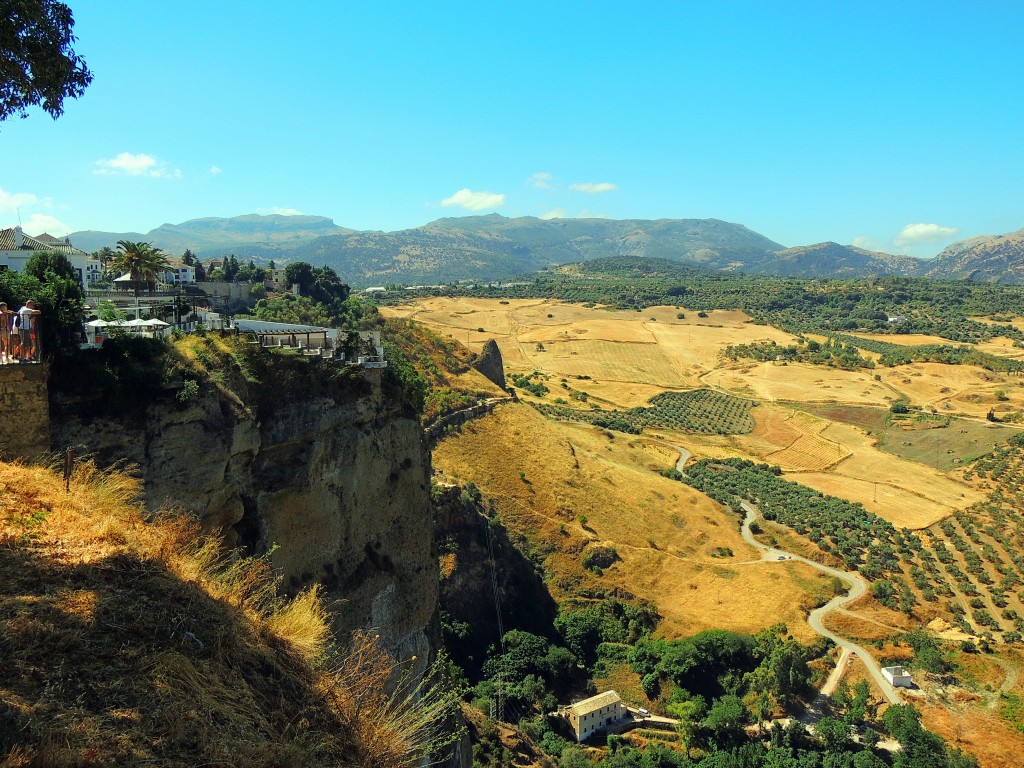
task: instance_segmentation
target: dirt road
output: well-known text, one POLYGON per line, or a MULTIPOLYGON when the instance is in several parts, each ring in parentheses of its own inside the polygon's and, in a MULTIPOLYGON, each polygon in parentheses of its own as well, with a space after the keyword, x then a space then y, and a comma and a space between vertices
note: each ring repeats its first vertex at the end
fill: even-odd
POLYGON ((885 697, 892 704, 901 704, 901 700, 891 684, 884 677, 878 664, 864 648, 828 630, 822 623, 823 616, 831 611, 841 607, 863 595, 867 590, 867 583, 858 573, 842 571, 823 565, 804 557, 776 548, 765 546, 756 540, 750 530, 750 525, 758 515, 758 511, 745 501, 740 504, 745 514, 741 529, 741 535, 746 542, 763 552, 762 559, 769 561, 792 560, 802 562, 828 575, 839 579, 849 587, 848 594, 836 596, 825 605, 811 611, 808 617, 808 623, 815 632, 832 640, 842 651, 837 666, 819 693, 819 698, 825 698, 833 691, 851 658, 849 654, 855 654, 863 663, 885 697))

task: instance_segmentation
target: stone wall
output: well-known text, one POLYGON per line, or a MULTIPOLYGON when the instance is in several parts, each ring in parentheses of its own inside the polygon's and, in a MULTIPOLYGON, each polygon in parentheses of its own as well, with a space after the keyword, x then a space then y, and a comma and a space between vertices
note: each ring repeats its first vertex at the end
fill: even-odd
POLYGON ((50 450, 50 426, 48 396, 48 384, 49 366, 42 364, 27 364, 15 365, 0 365, 0 456, 7 459, 19 458, 29 460, 36 459, 50 450))

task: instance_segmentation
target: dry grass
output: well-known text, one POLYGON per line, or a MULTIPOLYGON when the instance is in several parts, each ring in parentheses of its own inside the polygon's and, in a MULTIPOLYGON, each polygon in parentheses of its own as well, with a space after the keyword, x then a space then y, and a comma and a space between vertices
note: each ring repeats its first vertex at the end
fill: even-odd
POLYGON ((1024 408, 1024 381, 1022 377, 988 371, 977 366, 961 365, 946 365, 938 363, 916 363, 878 370, 883 382, 899 393, 912 403, 929 409, 934 408, 939 414, 962 415, 984 418, 990 409, 996 409, 997 413, 1015 411, 1024 408), (1001 390, 1007 399, 1001 401, 996 394, 997 390, 1001 390))
POLYGON ((808 639, 812 636, 804 621, 804 609, 815 581, 817 572, 802 566, 794 573, 759 560, 759 553, 741 541, 737 518, 695 490, 657 474, 654 470, 673 465, 677 456, 647 438, 607 434, 590 426, 550 422, 526 405, 508 403, 486 419, 467 425, 460 435, 446 439, 434 451, 434 465, 456 481, 472 480, 493 503, 511 531, 525 535, 546 557, 546 568, 554 574, 549 586, 557 600, 594 590, 623 591, 655 603, 663 617, 660 632, 672 638, 715 627, 751 632, 776 621, 786 621, 794 633, 808 639), (580 564, 587 547, 610 541, 622 560, 598 577, 580 564), (713 557, 718 547, 733 551, 731 557, 713 557), (577 519, 582 513, 586 518, 585 529, 577 519))
POLYGON ((166 512, 151 522, 138 502, 139 482, 121 471, 99 472, 89 463, 78 465, 67 494, 59 477, 46 468, 0 463, 0 654, 0 758, 2 766, 99 766, 142 763, 170 766, 215 765, 278 766, 354 765, 388 768, 414 764, 438 739, 437 727, 453 703, 444 688, 417 687, 402 679, 402 669, 367 637, 357 637, 352 652, 333 653, 325 609, 315 589, 288 600, 281 597, 267 562, 223 552, 219 540, 200 536, 196 522, 184 516, 166 512))
POLYGON ((775 329, 753 325, 745 313, 738 311, 714 311, 706 318, 698 318, 696 312, 684 311, 685 319, 679 319, 675 307, 651 307, 641 313, 603 309, 597 310, 557 301, 511 300, 504 304, 494 299, 457 299, 435 298, 400 307, 381 308, 384 315, 395 317, 411 317, 477 351, 488 337, 497 340, 507 368, 515 373, 542 370, 556 378, 586 376, 591 379, 574 386, 607 403, 621 408, 639 405, 665 388, 701 387, 701 377, 719 365, 720 352, 728 345, 768 339, 788 345, 795 337, 775 329))
POLYGON ((784 364, 773 362, 754 363, 744 362, 733 366, 718 368, 703 378, 706 383, 738 394, 761 400, 805 402, 837 402, 868 405, 887 405, 898 397, 889 388, 874 380, 871 373, 863 370, 851 371, 799 363, 784 364))

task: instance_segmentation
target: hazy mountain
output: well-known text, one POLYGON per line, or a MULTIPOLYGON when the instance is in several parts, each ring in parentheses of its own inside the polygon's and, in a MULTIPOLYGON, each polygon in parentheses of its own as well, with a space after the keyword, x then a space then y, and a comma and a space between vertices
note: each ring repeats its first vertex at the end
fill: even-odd
POLYGON ((73 245, 90 253, 104 246, 115 247, 118 240, 142 241, 149 242, 172 255, 180 255, 186 248, 200 254, 215 249, 235 249, 243 245, 259 245, 274 249, 288 249, 321 236, 346 233, 354 231, 336 225, 329 217, 294 215, 265 215, 252 214, 228 218, 210 217, 190 220, 180 224, 164 224, 146 233, 111 233, 95 231, 74 232, 70 236, 73 245))
POLYGON ((985 282, 1024 283, 1024 229, 1007 234, 994 236, 982 236, 960 241, 949 246, 936 257, 923 263, 916 274, 928 277, 955 279, 966 279, 985 282))
POLYGON ((664 258, 709 268, 799 277, 848 277, 892 274, 1024 283, 1024 230, 1003 236, 974 238, 952 245, 931 261, 876 252, 830 242, 787 248, 743 226, 714 219, 671 219, 649 220, 507 218, 497 214, 439 219, 419 227, 394 232, 360 231, 341 227, 325 216, 252 215, 230 218, 201 218, 175 225, 165 224, 145 234, 129 233, 75 232, 70 237, 76 246, 88 252, 121 239, 149 241, 174 256, 189 248, 205 259, 233 253, 240 258, 284 263, 299 260, 328 265, 353 284, 393 282, 449 282, 459 280, 493 280, 555 266, 612 257, 664 258))
MULTIPOLYGON (((612 256, 644 256, 669 258, 716 268, 739 268, 762 257, 765 251, 781 249, 781 245, 740 225, 714 220, 644 220, 508 218, 495 215, 441 219, 417 228, 395 232, 356 232, 319 238, 292 249, 288 258, 328 264, 352 282, 420 281, 433 282, 466 279, 496 279, 557 265, 612 256)), ((268 256, 267 250, 247 248, 234 251, 240 256, 268 256)))
POLYGON ((914 274, 920 265, 920 260, 912 257, 870 251, 833 242, 825 242, 812 245, 795 247, 767 254, 759 261, 748 266, 745 270, 783 276, 804 277, 847 277, 897 274, 902 275, 914 274))

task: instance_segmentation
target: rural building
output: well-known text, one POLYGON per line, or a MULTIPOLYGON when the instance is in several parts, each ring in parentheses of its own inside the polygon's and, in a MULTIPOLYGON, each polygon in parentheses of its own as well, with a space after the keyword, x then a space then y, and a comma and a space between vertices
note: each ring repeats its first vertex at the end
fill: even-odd
POLYGON ((584 741, 591 736, 630 719, 630 714, 615 691, 607 691, 568 706, 561 711, 572 727, 578 742, 584 741))
POLYGON ((910 674, 903 666, 893 666, 891 667, 885 667, 881 669, 882 675, 895 687, 913 688, 913 683, 910 674))

